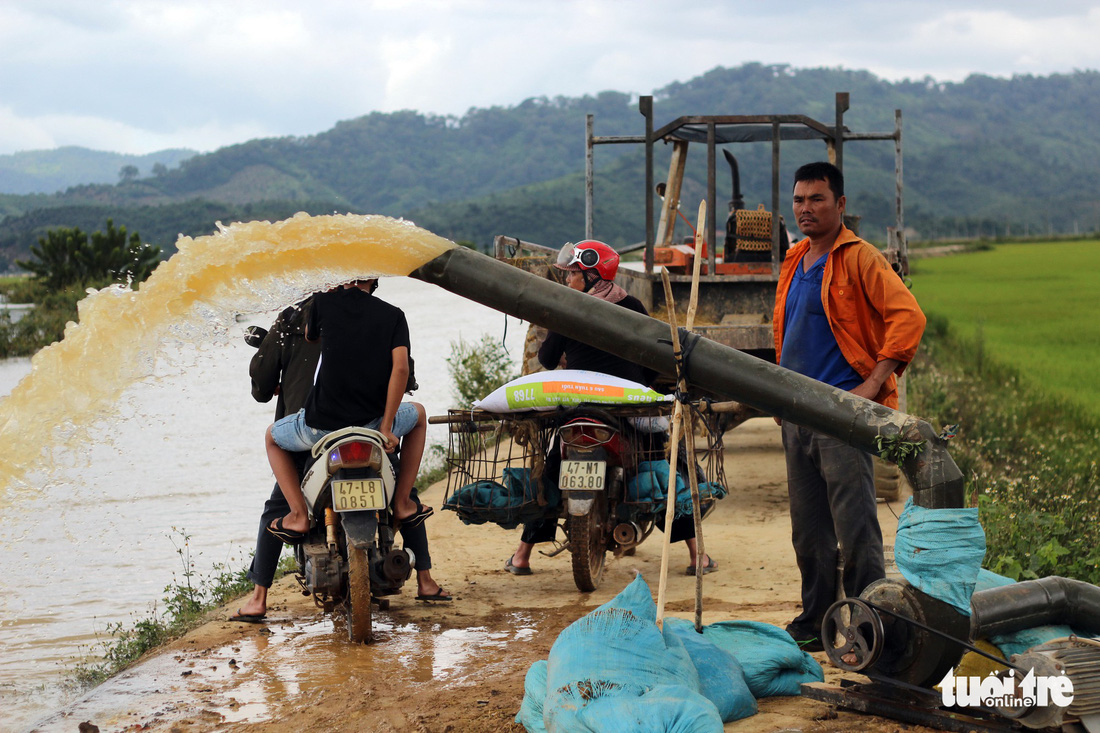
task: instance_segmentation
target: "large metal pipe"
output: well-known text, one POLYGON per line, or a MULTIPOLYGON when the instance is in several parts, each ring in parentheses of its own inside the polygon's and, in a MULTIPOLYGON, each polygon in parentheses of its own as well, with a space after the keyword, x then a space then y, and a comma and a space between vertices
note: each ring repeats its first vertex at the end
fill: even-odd
POLYGON ((977 639, 1013 632, 1049 624, 1064 624, 1081 633, 1100 634, 1100 587, 1077 580, 1054 576, 1007 585, 976 592, 971 597, 970 638, 977 639))
MULTIPOLYGON (((869 452, 878 453, 877 438, 901 434, 905 440, 925 441, 921 451, 901 465, 914 490, 914 502, 929 509, 964 506, 963 477, 935 430, 925 422, 693 334, 686 339, 688 383, 710 393, 742 402, 777 417, 831 436, 869 452)), ((676 372, 667 324, 530 274, 469 249, 455 247, 419 268, 410 275, 495 309, 600 348, 672 377, 676 372)))

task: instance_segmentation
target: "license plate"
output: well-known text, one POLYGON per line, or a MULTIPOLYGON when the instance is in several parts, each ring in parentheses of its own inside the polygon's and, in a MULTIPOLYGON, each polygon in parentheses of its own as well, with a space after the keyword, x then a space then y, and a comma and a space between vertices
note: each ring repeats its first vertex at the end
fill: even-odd
POLYGON ((599 491, 604 489, 606 466, 606 461, 590 461, 562 460, 559 477, 559 489, 564 490, 580 490, 599 491))
POLYGON ((372 479, 338 480, 332 481, 333 503, 333 509, 338 512, 372 510, 382 510, 385 506, 385 493, 382 479, 372 479))

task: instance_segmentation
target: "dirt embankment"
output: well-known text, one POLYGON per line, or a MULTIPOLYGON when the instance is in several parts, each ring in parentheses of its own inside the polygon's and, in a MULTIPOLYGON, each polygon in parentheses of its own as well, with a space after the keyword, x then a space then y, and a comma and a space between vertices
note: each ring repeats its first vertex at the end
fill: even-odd
MULTIPOLYGON (((435 577, 457 597, 451 605, 414 602, 413 591, 394 597, 390 609, 376 615, 377 643, 354 647, 288 578, 275 586, 267 624, 251 625, 223 621, 233 608, 45 722, 38 730, 74 730, 86 720, 105 730, 208 731, 411 731, 438 733, 522 731, 513 721, 522 699, 524 675, 534 661, 545 658, 560 630, 615 595, 640 571, 656 593, 660 573, 661 535, 656 533, 631 556, 610 560, 599 592, 580 594, 573 585, 568 553, 551 558, 535 555, 533 576, 515 577, 501 570, 520 535, 491 526, 465 526, 450 512, 438 512, 429 522, 435 577)), ((727 471, 731 492, 704 524, 706 548, 721 567, 704 581, 704 623, 741 618, 783 625, 798 613, 799 579, 790 545, 783 459, 778 430, 770 420, 753 420, 727 435, 727 471)), ((922 728, 831 709, 827 704, 796 697, 764 699, 756 716, 724 726, 726 731, 918 731, 922 728)), ((673 546, 667 608, 671 616, 694 617, 694 579, 685 575, 686 549, 673 546)), ((887 544, 892 544, 900 504, 878 506, 887 544)), ((439 485, 426 492, 425 500, 438 507, 444 496, 439 485)), ((822 653, 816 655, 831 682, 840 676, 822 653)))

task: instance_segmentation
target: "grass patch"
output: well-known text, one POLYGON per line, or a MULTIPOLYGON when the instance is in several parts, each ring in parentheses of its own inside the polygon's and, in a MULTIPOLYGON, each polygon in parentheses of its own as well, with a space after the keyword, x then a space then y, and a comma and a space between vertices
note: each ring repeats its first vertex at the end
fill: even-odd
MULTIPOLYGON (((70 674, 70 680, 83 687, 92 687, 133 664, 147 652, 181 636, 202 623, 207 613, 229 601, 252 591, 253 584, 247 577, 248 563, 235 568, 228 563, 215 563, 208 574, 197 573, 191 552, 190 535, 173 527, 173 534, 168 536, 179 556, 181 571, 166 588, 159 604, 154 604, 146 616, 138 619, 128 626, 120 622, 107 624, 104 638, 97 633, 97 653, 93 652, 77 662, 70 674)), ((276 578, 293 571, 295 562, 292 556, 286 556, 280 563, 276 578)))
POLYGON ((951 442, 950 452, 965 476, 970 506, 977 506, 987 538, 986 568, 1018 580, 1054 575, 1069 577, 1100 584, 1100 516, 1098 494, 1100 479, 1095 450, 1100 441, 1100 418, 1075 401, 1052 395, 1045 380, 1040 381, 990 355, 980 338, 963 336, 941 316, 931 316, 919 356, 909 370, 909 409, 935 425, 960 423, 958 438, 951 442))
POLYGON ((1100 240, 1083 240, 1025 244, 1000 244, 987 251, 913 261, 913 291, 927 314, 945 317, 960 336, 978 349, 976 362, 980 367, 986 356, 1010 365, 1051 394, 1081 405, 1100 420, 1100 385, 1095 378, 1095 359, 1100 347, 1100 320, 1094 315, 1100 311, 1100 240))

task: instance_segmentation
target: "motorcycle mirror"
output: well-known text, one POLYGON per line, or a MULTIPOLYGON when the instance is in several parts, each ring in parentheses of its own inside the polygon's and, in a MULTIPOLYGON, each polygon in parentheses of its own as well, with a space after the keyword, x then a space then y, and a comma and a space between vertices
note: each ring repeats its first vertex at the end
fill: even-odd
POLYGON ((244 336, 245 342, 251 347, 258 348, 269 331, 261 327, 253 325, 248 327, 245 331, 244 336))

